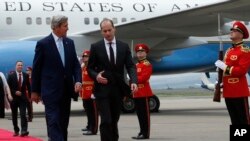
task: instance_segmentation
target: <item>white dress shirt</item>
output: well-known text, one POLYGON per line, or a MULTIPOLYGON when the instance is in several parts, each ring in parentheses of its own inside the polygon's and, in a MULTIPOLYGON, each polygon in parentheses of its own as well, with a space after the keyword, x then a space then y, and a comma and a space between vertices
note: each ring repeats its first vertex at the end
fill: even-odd
MULTIPOLYGON (((114 54, 114 59, 116 65, 117 51, 116 41, 115 36, 114 39, 110 42, 113 44, 111 44, 114 54)), ((109 58, 110 61, 110 53, 109 49, 110 45, 109 46, 110 41, 107 41, 104 37, 104 41, 107 54, 109 58)))

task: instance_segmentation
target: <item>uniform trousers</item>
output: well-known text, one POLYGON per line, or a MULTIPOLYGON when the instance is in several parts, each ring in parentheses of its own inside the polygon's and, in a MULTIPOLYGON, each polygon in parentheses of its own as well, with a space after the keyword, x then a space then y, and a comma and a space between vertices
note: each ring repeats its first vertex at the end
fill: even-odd
POLYGON ((241 98, 225 98, 225 102, 226 102, 227 109, 229 113, 232 125, 236 125, 243 124, 249 125, 250 124, 249 109, 248 97, 243 97, 241 98))
POLYGON ((0 92, 0 118, 4 118, 5 116, 5 110, 4 97, 4 93, 1 93, 1 89, 0 92))
POLYGON ((91 131, 92 131, 93 134, 96 134, 97 133, 98 125, 98 114, 95 100, 94 100, 90 98, 88 99, 83 99, 83 106, 85 110, 87 117, 87 129, 91 131))
POLYGON ((0 118, 4 118, 5 116, 5 107, 4 100, 5 96, 3 83, 1 77, 0 78, 0 118))
POLYGON ((141 136, 141 134, 148 138, 150 137, 150 110, 149 106, 148 99, 147 97, 142 97, 140 98, 134 98, 136 111, 138 117, 140 128, 139 136, 140 134, 141 136))
POLYGON ((31 120, 33 119, 33 106, 31 101, 29 101, 28 100, 27 105, 28 119, 31 120))

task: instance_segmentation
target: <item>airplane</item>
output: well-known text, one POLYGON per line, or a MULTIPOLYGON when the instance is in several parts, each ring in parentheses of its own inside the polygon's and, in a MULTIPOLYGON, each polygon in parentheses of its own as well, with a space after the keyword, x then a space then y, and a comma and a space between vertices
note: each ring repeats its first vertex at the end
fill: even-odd
MULTIPOLYGON (((217 59, 219 47, 219 43, 210 43, 206 44, 190 47, 192 48, 185 48, 177 50, 173 50, 171 54, 162 58, 161 61, 150 60, 153 66, 153 71, 155 75, 181 73, 189 71, 190 72, 200 72, 215 71, 214 63, 217 59)), ((32 65, 33 57, 35 52, 34 52, 36 41, 0 41, 0 71, 7 75, 10 71, 14 70, 15 64, 17 60, 22 60, 24 63, 24 68, 32 65)), ((160 104, 159 98, 157 96, 153 96, 150 100, 150 107, 152 112, 156 112, 159 110, 160 104)), ((134 106, 133 99, 127 99, 124 103, 122 111, 129 113, 134 112, 134 106)), ((222 45, 224 46, 224 50, 228 49, 231 45, 230 43, 226 43, 222 45)), ((207 83, 203 85, 205 86, 211 85, 207 83)))
MULTIPOLYGON (((201 76, 201 83, 200 87, 211 91, 215 91, 215 86, 217 82, 217 78, 214 77, 218 75, 214 73, 212 73, 213 77, 211 79, 211 73, 205 72, 207 73, 202 73, 201 76)), ((246 73, 246 77, 249 84, 250 81, 249 73, 250 73, 249 71, 247 75, 246 73)), ((249 92, 250 90, 250 85, 248 86, 249 88, 249 92)))
POLYGON ((166 1, 144 0, 135 0, 131 1, 119 0, 109 0, 104 2, 101 0, 62 0, 58 1, 30 0, 18 0, 8 1, 0 0, 0 70, 7 74, 9 70, 13 70, 16 60, 23 60, 28 67, 32 64, 35 42, 44 37, 51 32, 50 27, 51 15, 63 14, 69 17, 69 29, 68 36, 74 40, 78 56, 85 49, 89 49, 91 43, 101 39, 99 24, 103 18, 111 18, 115 23, 117 32, 116 37, 130 44, 133 51, 133 44, 144 42, 151 47, 149 57, 153 65, 154 72, 159 74, 170 73, 178 73, 192 71, 201 71, 213 69, 214 65, 212 65, 217 55, 218 46, 210 43, 203 39, 197 38, 195 36, 213 36, 217 35, 219 26, 225 34, 231 26, 227 24, 230 19, 249 21, 249 11, 250 1, 246 0, 170 0, 166 1), (212 51, 210 55, 200 52, 212 51), (222 18, 217 18, 219 12, 222 18), (184 50, 189 47, 192 51, 184 50), (181 52, 186 52, 186 54, 181 54, 181 52), (221 24, 217 27, 219 21, 221 24), (196 54, 192 53, 198 51, 196 54))

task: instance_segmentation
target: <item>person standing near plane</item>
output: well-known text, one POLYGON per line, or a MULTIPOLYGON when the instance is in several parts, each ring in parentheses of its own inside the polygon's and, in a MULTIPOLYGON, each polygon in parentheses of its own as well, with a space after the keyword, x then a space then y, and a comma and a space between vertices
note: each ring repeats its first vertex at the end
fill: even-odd
POLYGON ((77 98, 79 92, 81 88, 81 69, 80 64, 77 57, 75 47, 73 40, 66 37, 68 29, 68 17, 62 15, 58 15, 52 17, 51 25, 52 33, 46 37, 38 41, 36 46, 34 60, 33 59, 32 86, 32 90, 31 99, 37 103, 39 102, 41 98, 45 106, 45 111, 47 123, 48 134, 50 141, 67 141, 68 135, 68 128, 70 112, 71 104, 71 98, 77 98))
POLYGON ((97 133, 98 127, 98 113, 95 100, 94 101, 93 90, 94 82, 92 78, 89 77, 87 70, 88 61, 90 52, 89 50, 85 50, 82 55, 83 65, 85 66, 82 66, 82 81, 83 85, 81 93, 81 97, 83 102, 83 106, 85 110, 87 117, 87 124, 86 128, 82 129, 82 131, 87 131, 82 134, 84 135, 94 135, 97 133))
POLYGON ((13 136, 18 136, 20 130, 18 126, 18 108, 19 108, 21 120, 21 135, 19 136, 28 136, 29 132, 28 131, 28 125, 26 117, 26 109, 28 100, 26 96, 26 91, 27 89, 29 94, 30 93, 30 89, 29 76, 24 72, 22 72, 23 66, 23 62, 21 61, 17 61, 16 64, 16 71, 13 73, 9 74, 8 79, 7 79, 11 92, 12 98, 13 96, 13 100, 11 103, 12 118, 12 122, 14 127, 14 132, 13 136))
POLYGON ((137 92, 133 94, 133 99, 134 97, 136 111, 138 118, 140 127, 140 131, 137 136, 131 138, 134 139, 149 139, 150 135, 150 112, 149 103, 148 101, 150 96, 154 96, 153 95, 149 82, 150 77, 152 73, 152 66, 148 60, 146 58, 149 51, 149 47, 145 44, 136 44, 135 46, 135 50, 138 61, 137 65, 136 63, 138 82, 138 90, 137 92))
POLYGON ((246 77, 246 73, 248 72, 250 65, 250 48, 247 46, 243 44, 243 39, 248 39, 249 35, 248 31, 244 24, 238 21, 236 21, 233 25, 232 29, 231 27, 230 37, 233 43, 233 46, 226 51, 224 58, 224 62, 219 60, 218 59, 215 63, 216 66, 224 71, 223 78, 223 94, 228 111, 231 119, 232 125, 239 124, 250 124, 249 109, 249 105, 248 100, 249 92, 248 85, 246 77))
MULTIPOLYGON (((28 122, 32 122, 33 116, 33 107, 31 99, 31 97, 30 93, 28 93, 27 89, 26 91, 26 95, 28 99, 27 106, 28 118, 28 122)), ((31 79, 32 71, 32 67, 27 67, 26 70, 26 72, 29 76, 29 81, 31 85, 31 79)))
POLYGON ((0 74, 0 118, 5 118, 5 109, 9 109, 10 107, 10 103, 8 102, 13 100, 13 99, 11 95, 10 89, 6 79, 3 73, 1 71, 0 74))
POLYGON ((88 65, 87 69, 90 76, 94 81, 94 95, 96 99, 97 104, 101 119, 100 130, 101 141, 118 141, 119 137, 118 128, 118 123, 120 115, 122 100, 123 96, 131 93, 131 89, 134 93, 137 89, 137 80, 135 64, 133 62, 130 50, 128 44, 124 43, 120 41, 115 39, 115 28, 112 20, 108 19, 104 19, 100 24, 101 32, 104 38, 100 41, 91 45, 90 54, 88 65), (130 87, 125 83, 124 72, 125 67, 127 71, 131 80, 131 85, 130 87))

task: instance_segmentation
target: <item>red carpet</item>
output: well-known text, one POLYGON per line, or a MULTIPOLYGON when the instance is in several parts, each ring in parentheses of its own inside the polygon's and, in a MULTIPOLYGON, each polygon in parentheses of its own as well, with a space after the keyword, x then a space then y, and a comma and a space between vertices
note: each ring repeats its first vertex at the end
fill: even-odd
POLYGON ((13 137, 13 132, 1 129, 0 130, 0 141, 44 141, 41 139, 29 136, 22 137, 18 136, 17 137, 13 137))

